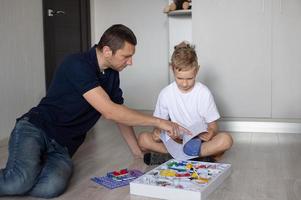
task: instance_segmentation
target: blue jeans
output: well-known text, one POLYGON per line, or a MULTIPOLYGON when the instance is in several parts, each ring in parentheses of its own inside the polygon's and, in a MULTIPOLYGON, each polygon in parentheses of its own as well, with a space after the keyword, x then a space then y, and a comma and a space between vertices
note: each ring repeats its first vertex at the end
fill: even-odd
POLYGON ((69 181, 72 174, 73 168, 72 161, 68 153, 67 149, 47 137, 43 131, 30 123, 26 117, 17 122, 9 140, 9 157, 5 168, 0 170, 0 196, 15 195, 28 195, 36 197, 47 198, 55 197, 63 193, 67 187, 69 181))

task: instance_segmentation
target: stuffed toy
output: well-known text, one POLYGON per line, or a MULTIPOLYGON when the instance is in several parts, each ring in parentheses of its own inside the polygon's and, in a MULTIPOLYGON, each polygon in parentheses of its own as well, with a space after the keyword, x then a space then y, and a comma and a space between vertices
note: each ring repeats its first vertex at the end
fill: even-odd
POLYGON ((191 9, 191 1, 193 0, 173 0, 173 2, 168 5, 164 8, 164 13, 169 13, 170 11, 179 10, 186 10, 191 9))

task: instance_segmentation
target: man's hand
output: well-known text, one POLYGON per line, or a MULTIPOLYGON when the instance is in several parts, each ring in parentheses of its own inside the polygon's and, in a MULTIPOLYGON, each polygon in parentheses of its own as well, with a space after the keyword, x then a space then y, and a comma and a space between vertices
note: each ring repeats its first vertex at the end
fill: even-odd
POLYGON ((182 134, 192 135, 192 133, 188 130, 185 128, 181 126, 176 123, 172 122, 168 120, 160 119, 160 124, 159 122, 158 128, 165 130, 170 137, 174 139, 175 138, 179 138, 182 134))

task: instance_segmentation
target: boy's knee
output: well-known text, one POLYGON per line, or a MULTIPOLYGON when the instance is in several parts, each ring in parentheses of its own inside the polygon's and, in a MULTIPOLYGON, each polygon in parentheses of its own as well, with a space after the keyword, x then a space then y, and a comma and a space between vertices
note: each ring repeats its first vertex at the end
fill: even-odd
POLYGON ((223 132, 224 133, 220 133, 222 137, 222 140, 221 141, 223 149, 226 150, 230 149, 233 144, 233 139, 231 135, 229 133, 223 132))
POLYGON ((146 132, 141 133, 138 137, 138 144, 142 150, 144 150, 148 149, 148 148, 151 143, 151 134, 146 132))
POLYGON ((140 133, 138 137, 138 145, 141 147, 145 146, 144 145, 144 143, 145 133, 143 132, 144 133, 140 133))

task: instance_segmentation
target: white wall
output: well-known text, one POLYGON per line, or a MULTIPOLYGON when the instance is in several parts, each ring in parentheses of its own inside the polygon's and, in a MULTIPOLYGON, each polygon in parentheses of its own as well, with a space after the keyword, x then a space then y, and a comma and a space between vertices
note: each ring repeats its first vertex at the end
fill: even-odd
POLYGON ((44 57, 43 40, 43 33, 42 0, 0 0, 0 86, 0 139, 2 139, 9 136, 15 122, 15 119, 32 107, 37 104, 40 99, 45 93, 44 57))
MULTIPOLYGON (((171 61, 171 57, 174 51, 174 47, 183 41, 187 41, 193 44, 194 44, 192 40, 192 22, 191 15, 189 14, 183 14, 179 15, 171 15, 168 17, 169 23, 168 22, 169 26, 168 25, 169 31, 169 62, 171 61)), ((174 81, 174 75, 172 70, 169 70, 169 81, 170 83, 174 81)))
POLYGON ((250 0, 228 1, 219 1, 203 0, 193 2, 193 15, 192 19, 193 35, 193 41, 195 42, 201 67, 200 72, 201 81, 205 83, 213 93, 216 102, 220 112, 223 117, 243 117, 266 118, 271 117, 271 90, 271 78, 270 51, 271 53, 269 22, 270 12, 266 9, 268 5, 262 5, 263 0, 248 1, 250 0))
POLYGON ((162 12, 164 7, 168 4, 168 0, 154 0, 150 1, 132 0, 116 0, 112 1, 102 0, 91 0, 91 10, 92 42, 98 42, 102 34, 107 28, 113 24, 120 23, 126 25, 132 29, 137 37, 138 43, 136 47, 136 53, 133 60, 134 64, 125 69, 121 74, 121 86, 123 90, 126 104, 127 105, 132 108, 146 110, 153 110, 156 102, 157 96, 162 88, 168 84, 168 17, 162 12))
POLYGON ((247 0, 228 1, 218 0, 214 1, 210 0, 193 1, 192 30, 193 40, 196 44, 201 65, 201 79, 212 91, 220 112, 223 117, 248 118, 258 118, 264 120, 271 119, 300 121, 301 117, 301 109, 300 105, 301 95, 301 78, 300 80, 301 69, 300 65, 301 59, 301 1, 297 0, 255 0, 251 1, 247 0))

